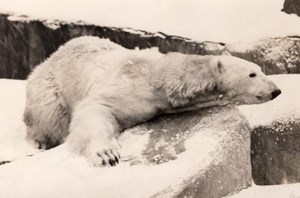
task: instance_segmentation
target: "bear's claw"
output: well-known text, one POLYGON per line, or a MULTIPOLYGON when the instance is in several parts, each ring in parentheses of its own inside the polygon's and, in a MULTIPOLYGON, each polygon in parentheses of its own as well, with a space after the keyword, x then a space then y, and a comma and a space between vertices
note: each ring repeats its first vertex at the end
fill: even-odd
MULTIPOLYGON (((115 149, 108 149, 110 150, 105 150, 101 152, 97 152, 97 154, 101 159, 102 157, 102 166, 114 166, 119 163, 120 156, 117 150, 115 149)), ((94 164, 95 166, 95 163, 94 164)))
POLYGON ((109 166, 107 167, 116 166, 120 161, 120 155, 118 151, 120 147, 118 143, 114 138, 113 140, 107 141, 94 141, 90 144, 86 154, 90 162, 95 166, 109 166))

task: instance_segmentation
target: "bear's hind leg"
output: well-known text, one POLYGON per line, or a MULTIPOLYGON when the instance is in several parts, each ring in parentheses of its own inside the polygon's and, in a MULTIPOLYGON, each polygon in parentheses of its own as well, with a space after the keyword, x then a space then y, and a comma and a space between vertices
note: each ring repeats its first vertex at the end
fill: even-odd
POLYGON ((68 109, 59 93, 54 86, 50 86, 51 82, 45 80, 41 82, 42 79, 38 79, 33 83, 28 81, 27 90, 27 98, 25 111, 24 116, 24 121, 27 127, 27 141, 37 148, 42 149, 48 149, 56 146, 62 143, 68 134, 68 129, 70 121, 70 114, 68 109))

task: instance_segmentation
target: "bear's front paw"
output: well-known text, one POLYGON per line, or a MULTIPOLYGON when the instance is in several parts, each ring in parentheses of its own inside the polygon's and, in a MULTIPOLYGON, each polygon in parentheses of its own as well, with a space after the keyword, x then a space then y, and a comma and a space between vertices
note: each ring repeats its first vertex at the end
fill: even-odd
POLYGON ((106 141, 92 141, 88 148, 87 149, 87 157, 90 162, 95 166, 114 166, 119 163, 120 159, 120 155, 118 151, 120 147, 117 141, 118 140, 112 139, 114 140, 106 141))

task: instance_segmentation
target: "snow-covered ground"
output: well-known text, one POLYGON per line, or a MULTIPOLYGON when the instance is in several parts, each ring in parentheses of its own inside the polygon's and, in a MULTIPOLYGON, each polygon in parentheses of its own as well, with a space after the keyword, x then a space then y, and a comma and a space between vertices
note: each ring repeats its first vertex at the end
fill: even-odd
POLYGON ((31 154, 37 152, 29 146, 24 142, 25 134, 25 125, 22 121, 22 115, 24 110, 25 104, 25 87, 26 81, 16 80, 10 80, 0 79, 0 91, 1 89, 0 98, 0 157, 0 161, 11 160, 31 154))
POLYGON ((5 13, 10 13, 18 15, 27 15, 31 17, 40 19, 53 20, 57 19, 67 21, 84 21, 88 23, 104 26, 127 27, 155 32, 160 31, 169 34, 191 38, 200 41, 206 40, 227 42, 248 41, 264 37, 271 37, 300 34, 300 19, 295 15, 289 15, 280 11, 283 7, 284 0, 84 0, 50 0, 46 1, 36 0, 0 0, 0 12, 5 13))
POLYGON ((226 198, 300 198, 300 183, 296 183, 298 184, 281 185, 271 186, 256 186, 254 183, 252 187, 251 187, 247 189, 243 190, 238 193, 231 196, 227 196, 226 198))
MULTIPOLYGON (((120 174, 127 178, 132 178, 131 175, 119 171, 129 170, 128 163, 120 164, 121 169, 106 169, 105 171, 90 168, 82 158, 75 158, 61 146, 44 153, 40 153, 26 144, 25 139, 25 127, 21 120, 25 101, 25 87, 26 81, 10 80, 0 79, 0 138, 0 161, 7 160, 16 160, 16 162, 5 166, 0 166, 0 171, 1 175, 0 180, 5 189, 0 188, 0 193, 7 192, 13 192, 21 197, 32 197, 30 193, 35 192, 40 188, 40 195, 46 194, 50 192, 56 193, 51 188, 55 185, 57 192, 66 186, 65 182, 72 182, 72 187, 67 193, 83 192, 87 184, 83 183, 82 181, 97 183, 103 181, 93 177, 96 170, 98 177, 100 172, 103 177, 110 178, 109 174, 120 174), (38 184, 41 186, 33 186, 25 179, 36 173, 34 180, 34 185, 38 184), (32 158, 25 157, 25 155, 36 153, 36 157, 32 158), (57 174, 61 175, 61 181, 55 180, 57 174), (18 194, 17 189, 21 192, 28 192, 27 196, 23 194, 18 194), (25 188, 31 188, 36 189, 33 191, 24 191, 25 188), (8 176, 13 176, 12 180, 7 179, 8 176), (85 173, 78 171, 79 170, 85 170, 85 173), (81 178, 81 182, 76 179, 81 178), (39 159, 47 159, 46 161, 39 159), (21 183, 13 183, 17 181, 21 183), (14 187, 18 184, 18 188, 14 187)), ((271 120, 285 118, 292 119, 300 115, 299 109, 300 93, 295 91, 300 83, 300 75, 276 75, 271 77, 275 82, 283 91, 282 95, 275 100, 265 104, 245 106, 239 107, 249 120, 252 126, 259 124, 269 124, 271 120)), ((278 198, 300 198, 300 183, 297 184, 275 186, 254 186, 248 189, 242 191, 229 198, 263 198, 267 197, 278 198)), ((126 186, 135 185, 135 181, 145 182, 146 187, 150 182, 141 180, 141 175, 146 175, 148 170, 137 169, 131 173, 136 174, 139 179, 131 181, 126 185, 122 184, 123 191, 120 192, 126 192, 126 186)), ((206 147, 208 151, 213 148, 214 142, 204 137, 199 137, 201 144, 210 144, 206 147)), ((190 168, 188 164, 180 164, 182 172, 177 174, 186 174, 190 168)), ((162 183, 157 184, 157 189, 167 181, 159 181, 162 183)), ((90 195, 97 195, 98 191, 89 192, 90 195)), ((78 197, 84 197, 85 195, 78 195, 78 197)), ((11 197, 8 193, 5 197, 11 197)), ((116 184, 121 184, 119 180, 116 184)), ((47 194, 50 196, 54 194, 47 194)))

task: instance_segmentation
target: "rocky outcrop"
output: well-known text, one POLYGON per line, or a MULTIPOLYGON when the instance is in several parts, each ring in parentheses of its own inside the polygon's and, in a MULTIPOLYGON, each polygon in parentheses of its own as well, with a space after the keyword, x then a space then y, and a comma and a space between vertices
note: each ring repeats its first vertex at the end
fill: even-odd
POLYGON ((285 0, 284 3, 282 11, 283 11, 289 14, 295 14, 299 16, 300 18, 300 1, 298 0, 285 0))
POLYGON ((269 74, 281 74, 300 73, 300 36, 288 36, 290 37, 274 38, 270 38, 262 39, 258 41, 249 43, 245 43, 227 44, 224 50, 229 52, 233 55, 247 60, 255 63, 261 66, 264 73, 269 74))
POLYGON ((299 170, 300 166, 300 119, 298 119, 291 121, 285 121, 283 122, 275 121, 269 125, 254 127, 251 138, 252 146, 252 153, 251 157, 252 161, 253 174, 254 182, 259 185, 269 185, 280 184, 295 183, 300 182, 300 174, 299 170))

